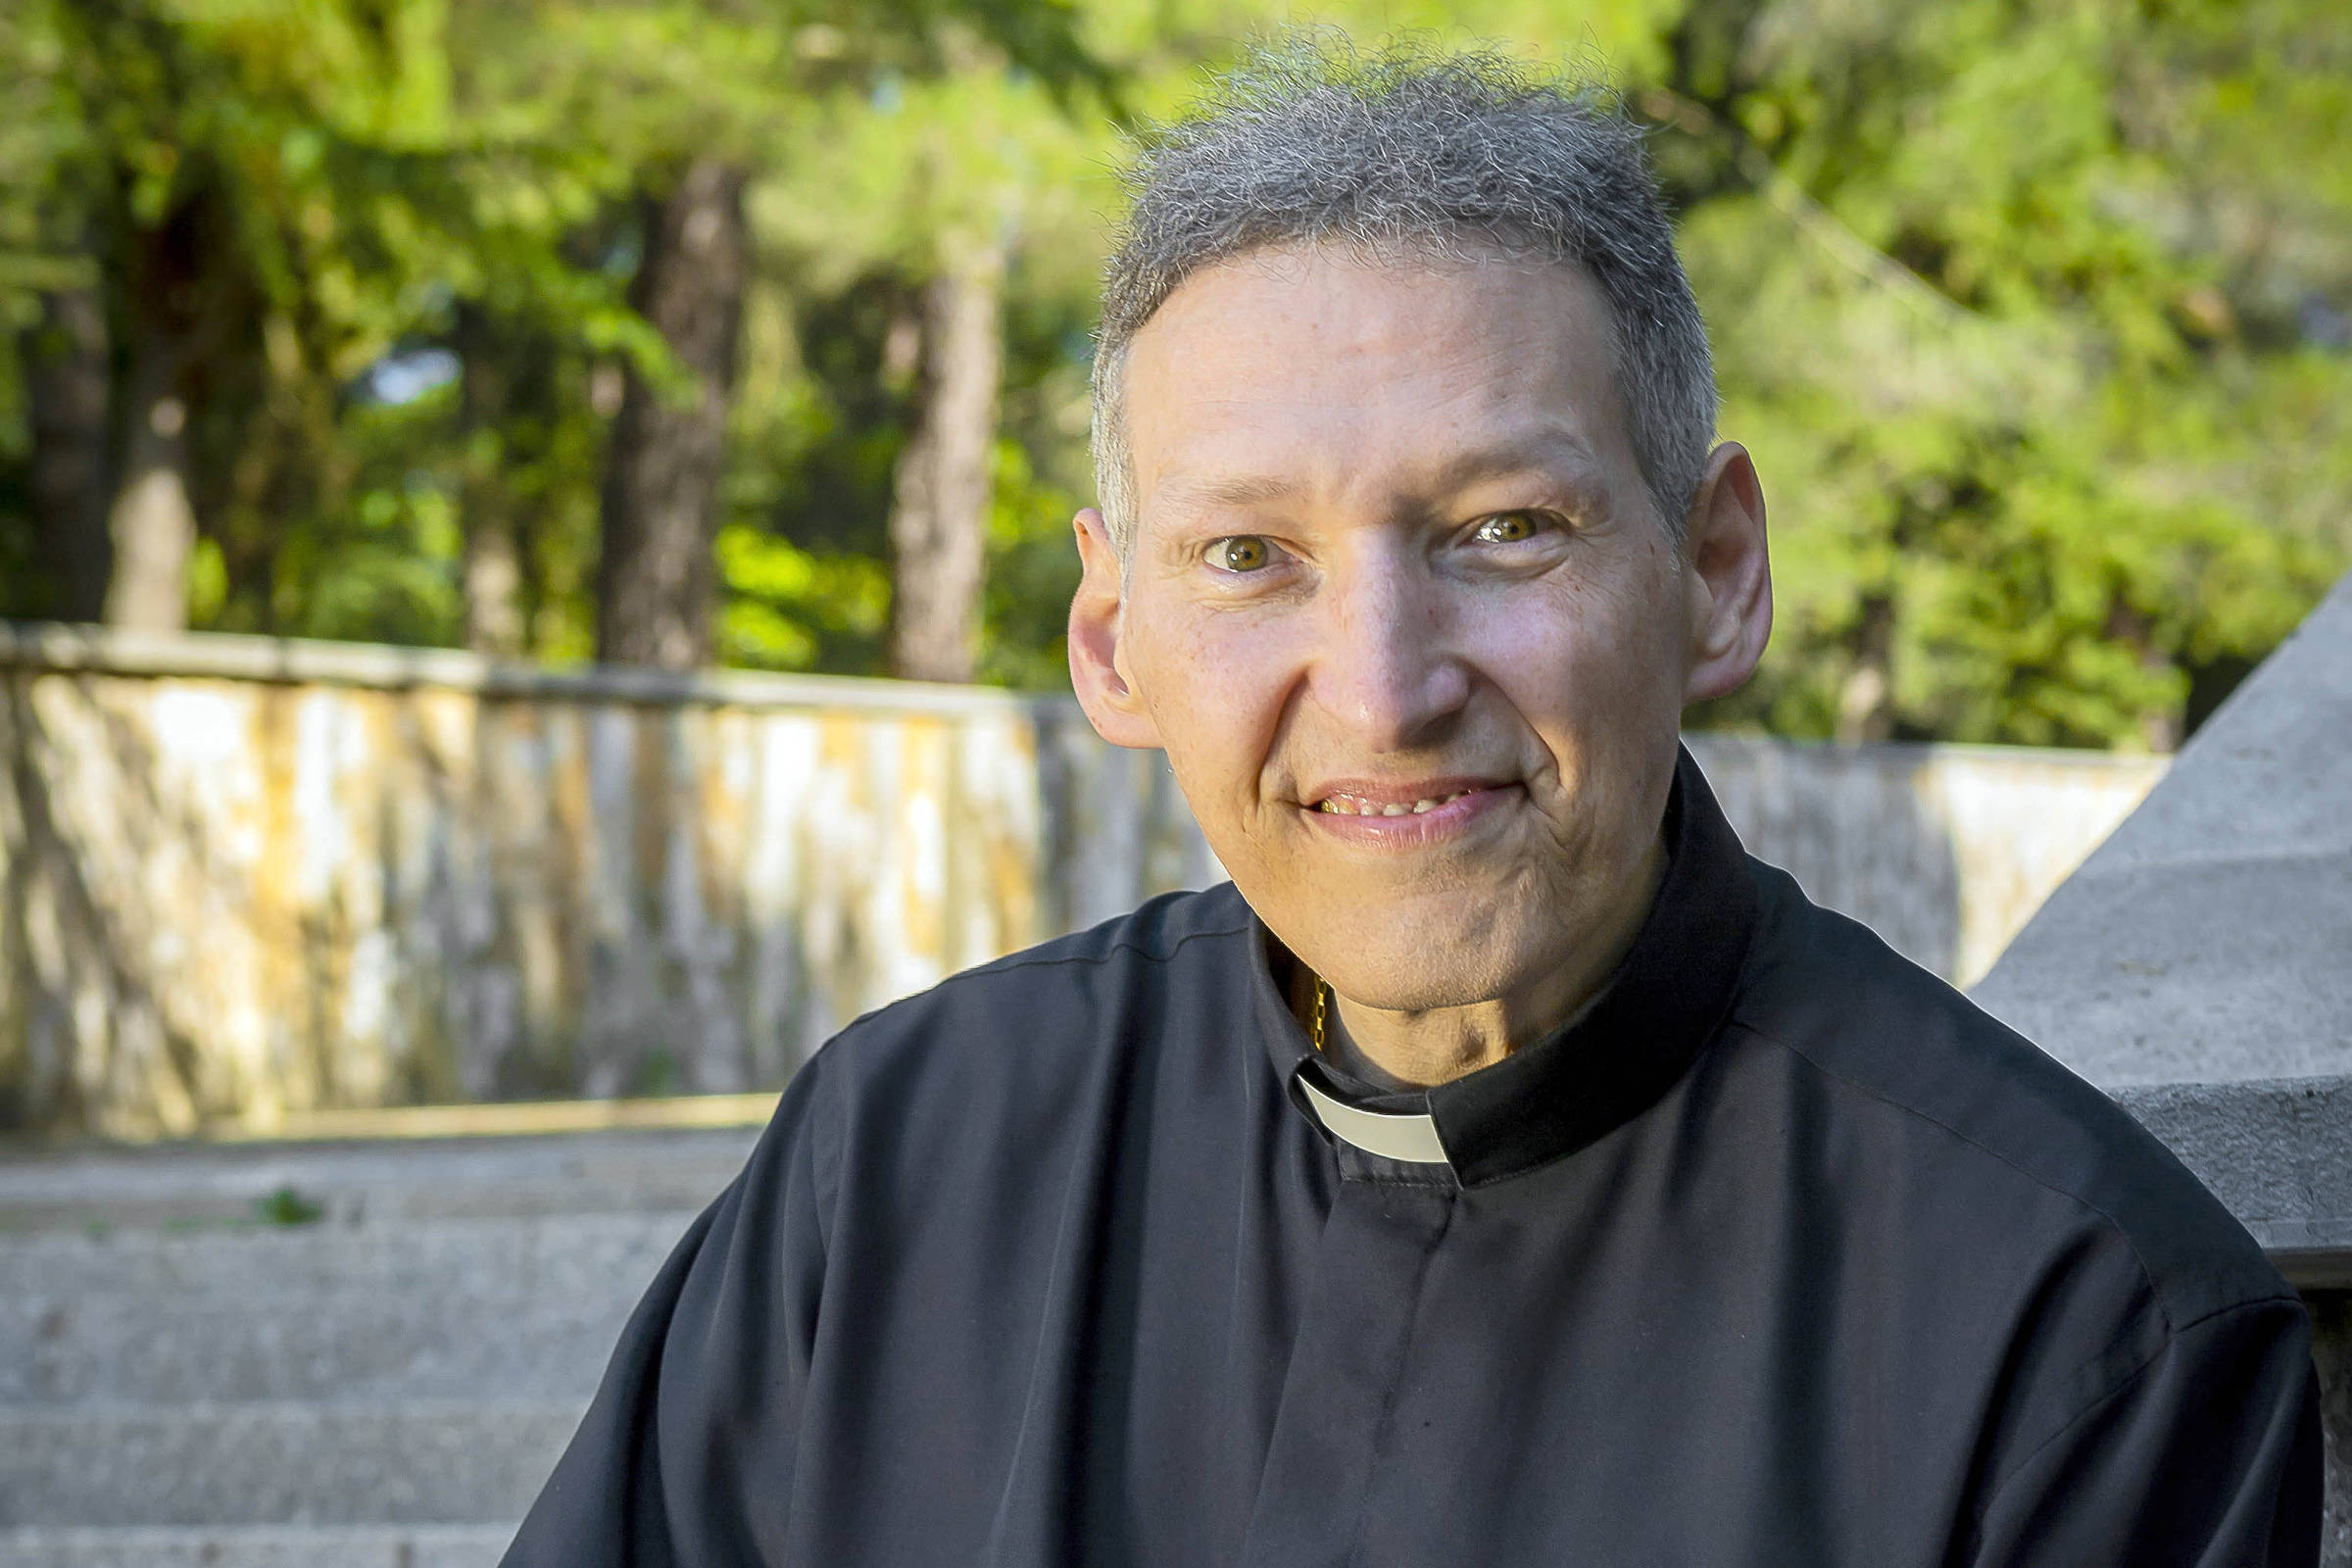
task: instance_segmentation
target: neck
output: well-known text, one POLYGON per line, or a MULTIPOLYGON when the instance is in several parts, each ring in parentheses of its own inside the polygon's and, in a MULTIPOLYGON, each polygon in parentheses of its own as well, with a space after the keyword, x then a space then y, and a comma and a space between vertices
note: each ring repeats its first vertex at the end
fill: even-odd
POLYGON ((1504 996, 1457 1006, 1406 1011, 1371 1007, 1335 992, 1326 1024, 1325 1053, 1342 1069, 1384 1088, 1429 1088, 1474 1072, 1553 1032, 1586 1004, 1620 965, 1654 903, 1667 863, 1662 842, 1653 842, 1623 896, 1603 909, 1560 961, 1504 996))

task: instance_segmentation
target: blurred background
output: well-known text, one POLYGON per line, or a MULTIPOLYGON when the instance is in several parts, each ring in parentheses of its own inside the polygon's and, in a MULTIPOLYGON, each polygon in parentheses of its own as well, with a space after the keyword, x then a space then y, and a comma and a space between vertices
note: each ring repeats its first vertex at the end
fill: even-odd
POLYGON ((1771 502, 1780 618, 1760 676, 1693 720, 1690 743, 1747 846, 2110 1089, 2223 1195, 2313 1303, 2330 1429, 2330 1568, 2352 1568, 2352 17, 2341 0, 0 0, 0 1568, 488 1568, 580 1417, 620 1322, 693 1212, 731 1178, 792 1071, 848 1019, 974 963, 1220 875, 1160 758, 1102 746, 1069 700, 1061 641, 1086 464, 1089 339, 1124 128, 1178 109, 1253 30, 1324 23, 1365 39, 1415 28, 1605 72, 1645 126, 1718 356, 1725 432, 1755 451, 1771 502))
POLYGON ((2307 611, 2352 553, 2352 34, 2335 0, 1617 0, 1278 7, 1239 0, 17 0, 0 13, 0 615, 458 648, 537 661, 890 674, 1063 690, 1069 514, 1092 496, 1084 448, 1089 331, 1123 121, 1169 112, 1253 28, 1324 21, 1364 36, 1409 27, 1604 68, 1646 122, 1720 359, 1725 431, 1757 451, 1773 507, 1783 614, 1763 677, 1698 722, 1787 735, 2169 751, 2307 611))
POLYGON ((18 0, 0 10, 0 1132, 132 1137, 366 1130, 333 1115, 402 1107, 769 1092, 847 1019, 973 963, 1219 874, 1159 760, 1102 747, 1069 703, 1061 629, 1077 567, 1068 522, 1093 494, 1086 451, 1090 329, 1127 130, 1179 110, 1252 32, 1304 24, 1493 46, 1607 75, 1647 130, 1721 368, 1724 432, 1755 450, 1772 503, 1780 616, 1761 676, 1693 719, 1709 770, 1749 846, 1954 983, 1969 984, 2352 561, 2352 29, 2337 0, 1480 0, 1468 6, 1167 0, 18 0))

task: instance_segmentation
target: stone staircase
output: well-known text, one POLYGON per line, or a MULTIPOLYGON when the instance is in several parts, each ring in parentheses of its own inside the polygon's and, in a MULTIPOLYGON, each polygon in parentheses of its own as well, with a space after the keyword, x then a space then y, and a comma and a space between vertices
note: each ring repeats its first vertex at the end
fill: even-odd
POLYGON ((755 1128, 360 1145, 18 1153, 0 1157, 0 1568, 485 1568, 494 1564, 585 1407, 627 1312, 689 1221, 742 1165, 755 1128))

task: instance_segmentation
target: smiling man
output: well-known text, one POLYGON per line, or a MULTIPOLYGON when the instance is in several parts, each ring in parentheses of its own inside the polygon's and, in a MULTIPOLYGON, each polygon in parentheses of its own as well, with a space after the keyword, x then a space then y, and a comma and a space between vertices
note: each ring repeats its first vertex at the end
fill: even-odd
POLYGON ((1232 881, 976 970, 854 1024, 801 1072, 749 1167, 682 1244, 628 1328, 598 1399, 508 1558, 517 1565, 1572 1565, 1689 1568, 2311 1564, 2318 1550, 2320 1441, 2302 1307, 2218 1202, 2103 1098, 1741 850, 1677 737, 1683 705, 1736 688, 1759 660, 1772 617, 1763 495, 1747 454, 1713 441, 1708 349, 1633 131, 1595 95, 1490 60, 1299 51, 1261 57, 1142 159, 1134 218, 1110 272, 1095 380, 1101 513, 1081 513, 1070 665, 1086 712, 1113 743, 1161 748, 1232 881))

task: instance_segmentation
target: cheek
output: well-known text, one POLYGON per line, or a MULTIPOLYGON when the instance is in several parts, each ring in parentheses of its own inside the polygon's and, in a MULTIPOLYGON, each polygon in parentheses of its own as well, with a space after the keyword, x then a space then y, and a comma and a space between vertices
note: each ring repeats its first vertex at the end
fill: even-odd
POLYGON ((1255 799, 1288 690, 1285 646, 1277 628, 1251 624, 1245 617, 1227 613, 1156 610, 1129 621, 1131 674, 1156 724, 1171 765, 1197 811, 1215 809, 1211 802, 1255 799))
POLYGON ((1657 712, 1678 712, 1681 675, 1673 613, 1652 585, 1636 581, 1597 582, 1564 577, 1527 584, 1522 592, 1501 596, 1477 608, 1468 629, 1478 664, 1538 733, 1585 752, 1617 737, 1644 740, 1657 712))

